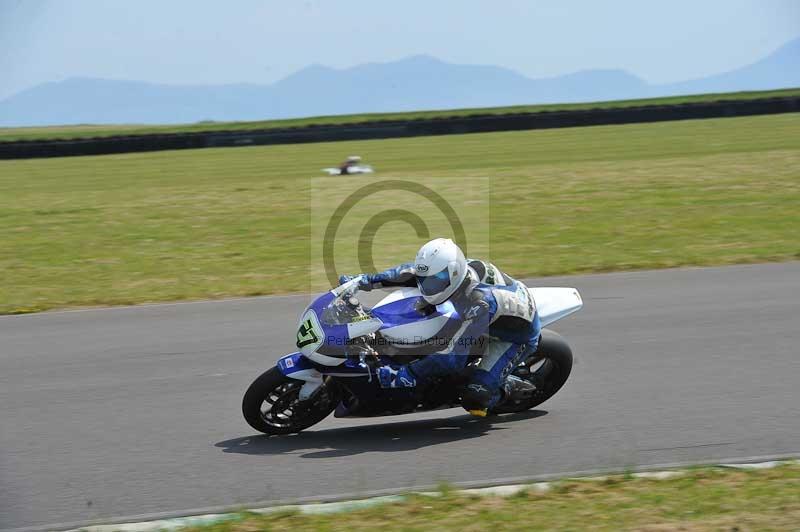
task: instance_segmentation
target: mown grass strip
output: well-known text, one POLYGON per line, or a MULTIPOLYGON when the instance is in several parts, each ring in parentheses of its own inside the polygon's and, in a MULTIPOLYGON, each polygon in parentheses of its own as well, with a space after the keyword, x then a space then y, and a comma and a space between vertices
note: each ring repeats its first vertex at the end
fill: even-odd
MULTIPOLYGON (((599 271, 790 260, 800 258, 800 112, 783 115, 405 139, 166 152, 0 162, 0 314, 61 307, 134 303, 309 291, 321 287, 309 285, 312 175, 349 153, 359 153, 376 166, 380 176, 421 180, 441 178, 468 186, 470 176, 488 176, 492 185, 488 200, 473 208, 489 208, 490 249, 476 250, 513 275, 528 276, 599 271)), ((374 251, 378 268, 410 259, 420 242, 406 225, 396 224, 379 231, 374 251)), ((330 188, 353 186, 372 178, 361 176, 348 181, 330 177, 330 188)), ((448 196, 457 207, 466 196, 455 188, 448 196)))
POLYGON ((800 522, 800 465, 794 463, 767 469, 746 471, 717 468, 697 468, 668 479, 658 480, 625 475, 610 476, 600 481, 582 480, 567 480, 555 482, 549 491, 531 490, 508 497, 486 497, 468 496, 453 490, 446 490, 440 497, 410 496, 405 501, 338 514, 306 515, 293 511, 262 515, 243 513, 232 521, 187 529, 187 532, 216 532, 334 530, 468 530, 687 530, 691 531, 722 530, 794 530, 800 522))

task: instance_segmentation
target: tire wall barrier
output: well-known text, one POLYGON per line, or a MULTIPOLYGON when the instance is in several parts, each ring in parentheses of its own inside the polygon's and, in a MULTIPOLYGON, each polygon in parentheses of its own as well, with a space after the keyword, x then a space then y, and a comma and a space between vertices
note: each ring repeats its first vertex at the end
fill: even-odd
POLYGON ((0 142, 0 159, 16 159, 142 152, 166 150, 343 141, 489 132, 637 123, 800 112, 800 96, 744 100, 736 100, 615 108, 606 108, 510 114, 479 114, 466 116, 392 121, 377 121, 335 125, 320 125, 254 130, 156 134, 69 139, 0 142))

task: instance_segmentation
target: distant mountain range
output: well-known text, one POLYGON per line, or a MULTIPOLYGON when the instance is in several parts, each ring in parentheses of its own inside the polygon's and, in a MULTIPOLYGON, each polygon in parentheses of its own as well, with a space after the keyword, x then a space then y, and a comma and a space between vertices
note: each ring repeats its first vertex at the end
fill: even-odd
POLYGON ((384 112, 629 99, 672 95, 800 87, 800 41, 799 37, 758 62, 722 74, 679 83, 652 85, 623 70, 587 70, 552 78, 530 79, 512 70, 493 66, 455 65, 427 56, 414 56, 390 63, 371 63, 340 70, 317 65, 307 67, 271 85, 240 84, 222 85, 165 85, 141 82, 86 78, 72 78, 59 82, 44 83, 0 101, 0 126, 133 123, 149 124, 190 123, 204 120, 235 121, 359 113, 384 112))

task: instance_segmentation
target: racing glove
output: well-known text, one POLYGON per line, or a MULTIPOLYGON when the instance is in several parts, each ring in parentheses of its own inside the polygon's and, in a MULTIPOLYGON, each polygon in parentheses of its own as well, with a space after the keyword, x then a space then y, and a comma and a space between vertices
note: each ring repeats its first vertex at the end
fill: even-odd
MULTIPOLYGON (((388 269, 382 272, 371 274, 363 274, 365 279, 360 282, 359 287, 360 290, 368 291, 374 288, 410 286, 416 286, 414 265, 410 263, 405 263, 396 267, 388 269)), ((356 276, 341 275, 338 282, 341 284, 350 280, 356 276)))
MULTIPOLYGON (((365 291, 369 291, 373 289, 372 275, 364 275, 359 283, 359 290, 365 291)), ((339 286, 351 280, 357 276, 344 275, 339 276, 339 286)))
POLYGON ((378 368, 378 374, 379 382, 382 388, 391 388, 412 387, 416 387, 416 379, 407 366, 394 367, 387 365, 378 368))

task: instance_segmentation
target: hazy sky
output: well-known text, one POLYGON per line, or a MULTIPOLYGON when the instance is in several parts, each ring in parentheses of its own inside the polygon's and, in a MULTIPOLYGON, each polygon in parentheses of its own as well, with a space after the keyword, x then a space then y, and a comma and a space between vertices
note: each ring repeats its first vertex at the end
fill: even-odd
POLYGON ((588 68, 623 68, 651 82, 677 81, 725 71, 757 60, 800 34, 800 0, 682 0, 660 1, 612 0, 491 1, 457 0, 419 0, 385 1, 365 0, 309 1, 201 0, 0 0, 0 99, 38 83, 78 76, 129 79, 168 83, 269 83, 314 62, 334 67, 393 60, 416 54, 429 54, 450 62, 499 65, 512 68, 530 77, 550 76, 588 68))

